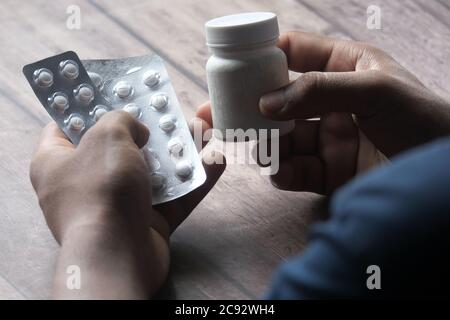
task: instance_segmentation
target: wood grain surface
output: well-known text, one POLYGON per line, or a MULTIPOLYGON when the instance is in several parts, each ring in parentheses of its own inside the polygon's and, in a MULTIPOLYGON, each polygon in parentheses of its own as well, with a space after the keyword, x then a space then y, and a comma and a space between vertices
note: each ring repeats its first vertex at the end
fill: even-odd
MULTIPOLYGON (((3 0, 0 4, 0 57, 0 220, 0 299, 47 299, 51 297, 52 276, 58 247, 47 228, 28 178, 29 162, 41 129, 50 119, 33 94, 21 72, 23 65, 66 50, 75 50, 82 59, 127 57, 155 52, 164 59, 186 117, 191 119, 197 105, 208 99, 204 68, 208 55, 203 32, 204 22, 214 17, 246 11, 272 11, 278 14, 281 31, 300 30, 369 42, 387 51, 431 88, 445 97, 450 98, 450 2, 446 0, 431 1, 421 0, 390 1, 384 0, 302 0, 202 1, 168 0, 163 1, 121 0, 52 1, 38 0, 23 1, 3 0), (371 4, 379 5, 382 11, 382 30, 368 30, 366 9, 371 4), (75 4, 81 8, 81 30, 70 30, 66 27, 67 7, 75 4)), ((267 288, 274 269, 283 261, 305 248, 308 226, 326 213, 326 201, 322 197, 308 193, 283 192, 275 190, 253 165, 230 165, 217 185, 172 237, 172 275, 158 297, 177 299, 250 299, 260 297, 267 288)))

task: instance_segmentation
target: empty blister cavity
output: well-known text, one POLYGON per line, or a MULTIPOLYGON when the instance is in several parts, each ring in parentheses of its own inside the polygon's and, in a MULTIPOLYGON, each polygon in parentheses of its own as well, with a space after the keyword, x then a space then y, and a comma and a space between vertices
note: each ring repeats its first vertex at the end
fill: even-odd
POLYGON ((123 110, 127 112, 135 118, 138 119, 141 115, 141 108, 135 103, 129 103, 123 107, 123 110))
POLYGON ((63 113, 69 106, 69 102, 68 98, 66 94, 62 92, 57 92, 48 98, 48 100, 49 106, 53 109, 61 113, 63 113))
POLYGON ((88 75, 94 84, 98 89, 101 89, 103 85, 103 79, 98 73, 92 72, 88 72, 88 75))
POLYGON ((134 67, 130 69, 125 73, 128 74, 126 75, 131 74, 138 71, 142 69, 142 67, 134 67))
POLYGON ((169 114, 162 116, 159 121, 159 127, 165 132, 170 132, 174 130, 176 126, 176 119, 173 115, 169 114))
POLYGON ((163 188, 166 184, 166 182, 167 180, 165 176, 159 173, 155 173, 150 176, 151 179, 152 189, 157 190, 159 190, 163 188))
POLYGON ((81 132, 85 127, 85 122, 83 118, 79 115, 74 114, 70 116, 69 117, 66 121, 66 123, 69 129, 73 132, 81 132))
POLYGON ((93 100, 94 96, 94 89, 89 84, 83 83, 78 86, 74 91, 74 96, 76 100, 83 104, 87 105, 88 104, 93 100))
POLYGON ((193 166, 191 162, 187 160, 184 160, 177 162, 175 168, 176 175, 184 179, 190 177, 193 171, 193 166))
POLYGON ((161 165, 158 159, 156 152, 149 148, 144 148, 143 152, 144 154, 144 158, 146 162, 150 172, 153 172, 159 169, 160 169, 161 165))
POLYGON ((53 72, 46 68, 42 68, 37 70, 36 70, 33 75, 34 82, 40 87, 50 87, 53 83, 53 72))
POLYGON ((77 78, 79 74, 79 67, 77 63, 75 61, 71 60, 65 60, 61 62, 60 61, 59 70, 60 74, 67 79, 68 79, 72 80, 77 78))
POLYGON ((109 111, 108 107, 107 107, 103 105, 98 105, 93 109, 94 110, 90 113, 94 120, 96 122, 109 111))
POLYGON ((161 110, 167 106, 168 102, 168 96, 164 93, 159 93, 151 96, 150 101, 150 105, 156 109, 157 110, 161 110))
POLYGON ((126 81, 120 81, 114 86, 113 90, 114 94, 121 98, 126 98, 132 95, 133 91, 131 84, 126 81))
POLYGON ((167 147, 170 154, 177 157, 181 156, 183 153, 184 148, 184 144, 182 140, 178 137, 177 137, 170 139, 168 142, 167 147))
POLYGON ((146 86, 150 87, 154 87, 159 84, 160 80, 160 73, 154 70, 148 70, 143 76, 143 82, 146 86))

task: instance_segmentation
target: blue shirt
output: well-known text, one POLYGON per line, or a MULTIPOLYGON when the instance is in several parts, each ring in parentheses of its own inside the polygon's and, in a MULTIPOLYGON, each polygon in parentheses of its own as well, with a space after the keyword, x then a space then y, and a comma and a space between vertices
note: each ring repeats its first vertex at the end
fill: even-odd
POLYGON ((274 299, 367 298, 392 297, 450 296, 450 185, 450 137, 418 148, 393 158, 392 162, 355 179, 337 191, 330 204, 331 217, 328 221, 314 226, 309 238, 309 245, 301 255, 290 260, 277 271, 267 298, 274 299), (372 265, 378 266, 381 289, 368 289, 367 280, 374 272, 367 273, 367 268, 372 265))

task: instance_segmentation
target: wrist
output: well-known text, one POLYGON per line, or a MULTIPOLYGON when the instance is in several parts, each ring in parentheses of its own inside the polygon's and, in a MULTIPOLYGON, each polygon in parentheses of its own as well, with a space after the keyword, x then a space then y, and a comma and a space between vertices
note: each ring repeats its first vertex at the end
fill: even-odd
POLYGON ((116 224, 95 223, 74 225, 68 229, 61 242, 62 247, 55 278, 55 297, 108 298, 120 299, 125 298, 150 298, 160 287, 167 276, 169 265, 169 251, 168 244, 162 236, 152 229, 148 228, 145 237, 141 239, 116 224), (69 265, 77 265, 81 271, 82 287, 80 291, 67 290, 66 283, 67 275, 66 271, 69 265))
POLYGON ((68 204, 61 208, 47 208, 55 210, 44 210, 50 228, 54 234, 57 241, 61 243, 68 237, 75 237, 79 233, 83 233, 89 230, 96 233, 97 235, 104 234, 114 234, 117 238, 129 237, 128 241, 143 241, 147 235, 150 224, 150 212, 138 214, 127 210, 120 210, 108 205, 103 205, 99 203, 93 206, 88 204, 77 205, 76 206, 68 204))

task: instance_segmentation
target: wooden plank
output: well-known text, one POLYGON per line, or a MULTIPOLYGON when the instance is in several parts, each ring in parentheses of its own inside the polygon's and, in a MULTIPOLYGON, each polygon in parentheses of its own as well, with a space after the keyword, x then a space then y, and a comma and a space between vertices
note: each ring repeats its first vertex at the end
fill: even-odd
MULTIPOLYGON (((1 23, 5 29, 12 29, 18 31, 13 33, 4 32, 0 36, 0 40, 9 45, 0 47, 3 62, 0 68, 4 77, 6 86, 4 90, 14 97, 20 96, 20 100, 43 119, 49 119, 41 106, 37 105, 33 94, 21 73, 22 66, 26 64, 69 49, 75 50, 82 59, 95 58, 109 58, 138 55, 150 53, 151 49, 147 48, 131 37, 120 28, 110 22, 108 18, 99 14, 93 7, 84 1, 60 1, 56 4, 43 1, 36 1, 25 6, 19 11, 14 13, 10 10, 5 10, 4 18, 1 23), (67 17, 66 12, 67 5, 77 4, 81 7, 82 15, 82 30, 70 30, 65 27, 67 17), (99 30, 98 25, 109 26, 99 30), (9 48, 15 48, 12 52, 9 48)), ((207 99, 206 94, 192 88, 192 82, 179 73, 174 67, 168 64, 168 71, 171 77, 186 116, 191 117, 196 106, 207 99)), ((1 5, 6 7, 13 4, 13 1, 4 1, 1 5)))
MULTIPOLYGON (((70 48, 79 52, 82 57, 110 57, 142 54, 148 52, 149 48, 131 36, 119 26, 112 24, 107 15, 100 15, 87 3, 81 2, 83 17, 83 33, 64 29, 66 6, 72 2, 58 2, 58 6, 42 1, 25 6, 16 14, 6 10, 2 26, 15 33, 3 33, 1 40, 15 50, 11 53, 1 47, 4 63, 1 67, 6 92, 4 106, 1 110, 5 124, 2 128, 2 142, 5 146, 0 159, 2 166, 2 181, 6 181, 1 210, 3 221, 1 229, 6 244, 0 251, 1 258, 0 270, 8 281, 19 287, 31 298, 49 298, 53 264, 57 248, 47 229, 37 206, 36 200, 28 180, 28 162, 40 128, 49 118, 36 101, 20 73, 21 65, 70 48), (23 243, 30 244, 24 251, 23 243), (98 25, 104 26, 102 30, 97 29, 98 25), (15 119, 13 115, 22 115, 15 119), (24 107, 17 108, 18 103, 24 107)), ((221 188, 211 194, 212 205, 206 204, 196 212, 197 218, 177 233, 178 238, 174 237, 174 245, 187 242, 204 257, 206 261, 186 260, 184 251, 174 249, 174 269, 181 272, 174 272, 173 282, 178 297, 252 298, 260 294, 272 270, 281 259, 279 253, 266 249, 260 235, 269 237, 275 243, 284 232, 277 232, 277 225, 285 224, 293 228, 289 233, 298 234, 298 229, 293 230, 296 224, 304 227, 304 219, 296 223, 286 222, 275 216, 274 228, 265 231, 263 227, 243 236, 236 236, 234 232, 245 229, 252 229, 245 214, 251 215, 265 207, 255 207, 253 202, 262 202, 257 198, 266 197, 267 190, 263 189, 252 195, 253 199, 241 199, 242 211, 239 202, 233 205, 231 217, 223 216, 219 203, 229 203, 229 197, 236 192, 243 193, 245 188, 233 191, 234 180, 243 179, 248 185, 260 183, 250 181, 261 179, 255 171, 243 169, 244 174, 232 171, 226 174, 221 188), (213 229, 206 223, 205 237, 211 237, 210 245, 206 248, 199 246, 205 239, 195 239, 199 229, 196 224, 204 219, 199 213, 209 217, 215 204, 217 208, 213 229), (240 230, 232 227, 220 234, 213 230, 226 221, 231 222, 237 226, 242 225, 240 230), (241 268, 246 269, 244 273, 234 276, 241 268), (194 276, 195 270, 203 270, 194 276), (221 247, 229 250, 216 251, 221 247), (177 259, 177 252, 181 253, 177 259)), ((198 85, 169 65, 169 69, 181 100, 192 108, 185 108, 192 114, 193 99, 197 103, 206 97, 206 92, 199 90, 198 85)), ((300 246, 298 241, 281 249, 287 254, 295 252, 300 246)), ((12 1, 5 1, 2 6, 14 5, 12 1)), ((304 199, 296 194, 292 198, 304 199)), ((265 220, 255 217, 254 221, 265 220)), ((300 200, 300 207, 305 206, 300 200)), ((269 218, 264 225, 271 222, 269 218)))
POLYGON ((222 15, 250 11, 273 11, 279 15, 280 28, 282 31, 302 29, 317 32, 321 32, 330 26, 306 9, 299 6, 293 1, 273 1, 269 0, 257 1, 185 1, 181 0, 159 1, 120 0, 114 2, 89 0, 100 12, 106 15, 119 25, 146 45, 155 49, 169 61, 173 61, 186 76, 206 91, 206 76, 204 68, 209 54, 206 47, 203 31, 205 22, 210 19, 222 15))
POLYGON ((435 1, 419 0, 415 0, 415 3, 424 11, 425 11, 436 19, 442 24, 450 28, 450 1, 435 1))
MULTIPOLYGON (((279 15, 281 30, 299 29, 370 41, 390 52, 435 90, 441 92, 450 89, 444 78, 448 73, 448 27, 438 18, 438 23, 432 23, 439 11, 444 19, 448 13, 424 2, 412 2, 405 5, 382 1, 384 30, 375 32, 365 29, 365 9, 369 2, 348 1, 334 5, 332 1, 232 1, 222 2, 194 1, 114 1, 61 1, 51 3, 41 0, 21 6, 21 10, 14 13, 6 8, 16 4, 11 0, 0 3, 4 9, 1 24, 4 30, 15 31, 0 33, 0 40, 8 45, 0 47, 3 63, 0 67, 2 73, 0 137, 4 147, 0 155, 0 180, 8 182, 2 185, 0 207, 0 243, 5 244, 0 250, 0 276, 27 298, 49 298, 52 271, 56 248, 39 211, 34 194, 28 181, 28 163, 39 129, 49 119, 33 96, 20 71, 23 64, 69 49, 77 51, 82 58, 102 58, 138 55, 153 51, 168 61, 168 68, 186 115, 191 118, 195 106, 207 98, 204 67, 208 54, 204 44, 203 25, 206 20, 224 14, 246 11, 265 10, 275 11, 279 15), (66 9, 69 4, 78 4, 82 11, 82 30, 76 31, 65 29, 66 9), (424 7, 428 8, 423 15, 414 11, 424 7), (411 32, 410 18, 418 21, 411 32)), ((175 234, 172 241, 173 253, 172 276, 163 296, 200 299, 221 298, 254 298, 263 293, 274 269, 280 262, 303 248, 308 227, 326 207, 319 196, 305 193, 280 192, 271 187, 254 167, 231 165, 226 171, 220 182, 175 234)))
POLYGON ((321 1, 305 0, 298 0, 299 3, 318 14, 333 26, 356 40, 369 42, 391 54, 395 59, 416 75, 430 88, 445 97, 450 98, 450 83, 447 78, 450 71, 450 30, 446 24, 437 19, 431 12, 438 10, 443 20, 450 21, 450 10, 446 9, 440 4, 424 0, 413 1, 363 0, 359 1, 349 0, 340 1, 326 0, 321 1), (370 5, 378 5, 381 9, 381 16, 382 30, 369 30, 366 25, 367 17, 366 9, 370 5), (433 9, 423 10, 424 5, 433 9))
POLYGON ((0 300, 24 300, 25 298, 19 291, 10 284, 7 280, 0 276, 0 300))
MULTIPOLYGON (((122 31, 113 25, 107 28, 109 20, 105 18, 89 19, 89 7, 82 10, 85 16, 84 31, 93 35, 85 39, 82 33, 65 29, 65 9, 71 2, 61 3, 61 7, 55 8, 46 2, 26 6, 18 13, 5 9, 1 27, 15 32, 1 34, 0 39, 4 43, 8 43, 8 50, 3 45, 0 50, 3 60, 1 67, 3 87, 0 91, 1 97, 1 130, 0 137, 2 145, 0 156, 0 179, 4 182, 1 188, 0 214, 0 238, 2 245, 0 252, 0 272, 9 282, 22 289, 28 298, 50 298, 51 283, 53 268, 57 247, 44 222, 28 177, 28 164, 42 125, 50 120, 34 96, 21 74, 21 67, 25 64, 67 49, 74 49, 85 57, 101 57, 125 55, 136 55, 148 53, 148 49, 142 46, 122 31), (106 27, 98 36, 94 31, 99 24, 106 27), (95 43, 99 47, 90 47, 89 43, 95 43), (70 38, 70 44, 65 43, 70 38)), ((207 97, 190 89, 190 83, 169 66, 169 71, 178 90, 178 95, 183 105, 190 106, 184 110, 189 115, 193 115, 193 106, 207 97)), ((15 5, 11 2, 2 2, 2 6, 15 5)))
POLYGON ((34 149, 40 129, 39 125, 33 118, 17 109, 13 102, 1 97, 0 102, 2 107, 0 121, 0 143, 2 147, 0 155, 0 202, 0 241, 1 245, 0 252, 0 276, 6 280, 11 286, 20 290, 21 295, 28 298, 44 298, 49 297, 51 285, 52 271, 52 264, 57 247, 52 238, 41 214, 33 191, 29 181, 28 174, 29 160, 34 149))

